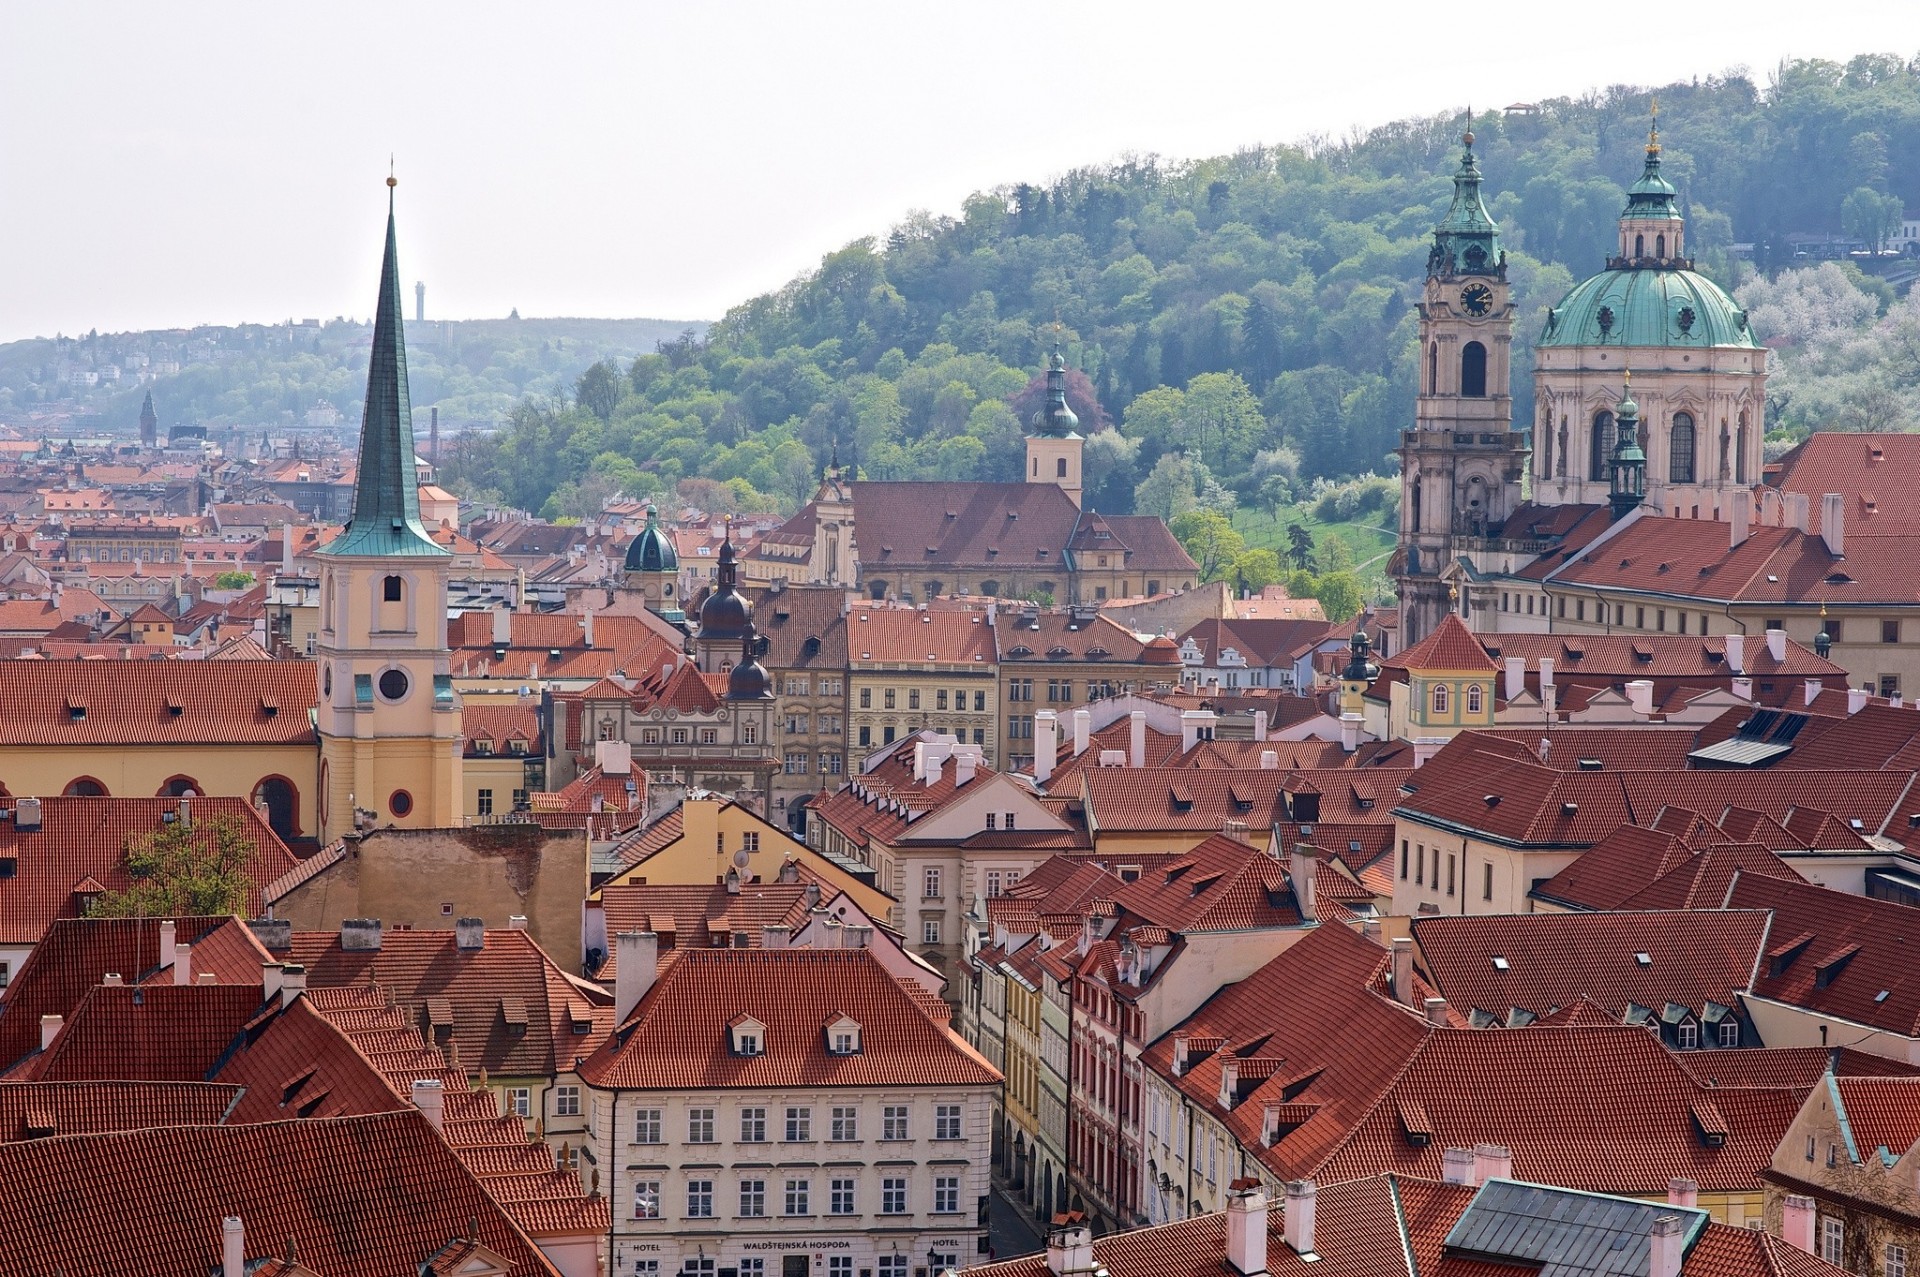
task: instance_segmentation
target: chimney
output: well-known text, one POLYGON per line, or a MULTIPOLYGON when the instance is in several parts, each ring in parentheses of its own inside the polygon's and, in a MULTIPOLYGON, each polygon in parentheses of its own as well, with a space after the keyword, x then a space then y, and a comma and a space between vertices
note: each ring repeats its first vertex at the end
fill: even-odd
POLYGON ((508 926, 509 930, 526 931, 528 926, 528 921, 526 915, 510 915, 508 919, 508 926))
POLYGON ((1813 1198, 1801 1195, 1788 1195, 1783 1204, 1781 1238, 1786 1243, 1811 1255, 1814 1251, 1815 1224, 1817 1211, 1813 1198))
POLYGON ((1376 945, 1382 944, 1382 929, 1379 917, 1367 917, 1362 920, 1360 933, 1363 938, 1376 945))
POLYGON ((1749 677, 1737 677, 1731 680, 1731 690, 1734 695, 1741 700, 1751 702, 1753 698, 1753 680, 1749 677))
POLYGON ((191 955, 191 946, 186 943, 178 943, 175 948, 175 954, 172 966, 174 985, 185 985, 193 983, 191 955))
POLYGON ((1188 710, 1181 713, 1182 749, 1183 753, 1192 749, 1199 740, 1212 738, 1216 717, 1212 711, 1200 710, 1188 710))
POLYGON ((307 974, 305 967, 299 964, 283 964, 281 971, 280 991, 282 1008, 290 1007, 294 1001, 306 992, 307 974))
POLYGON ((1173 1052, 1172 1065, 1175 1076, 1184 1075, 1189 1067, 1190 1053, 1190 1037, 1185 1034, 1175 1034, 1173 1038, 1173 1052))
POLYGON ((1781 495, 1777 489, 1762 487, 1759 494, 1760 500, 1759 522, 1761 526, 1782 527, 1784 522, 1781 495))
POLYGON ((1283 1221, 1284 1238, 1288 1246, 1301 1256, 1314 1254, 1314 1224, 1316 1187, 1312 1180, 1288 1181, 1285 1187, 1285 1201, 1283 1221))
POLYGON ((1809 706, 1813 704, 1823 689, 1823 681, 1815 679, 1806 679, 1803 684, 1804 692, 1804 703, 1809 706))
POLYGON ((511 645, 512 613, 505 607, 494 609, 491 614, 492 620, 492 642, 495 647, 511 645))
POLYGON ((1317 868, 1316 848, 1304 843, 1296 843, 1291 857, 1290 874, 1297 903, 1303 921, 1310 921, 1316 917, 1316 887, 1315 876, 1317 868))
POLYGON ((1256 1178, 1242 1178, 1231 1181, 1225 1207, 1226 1255, 1228 1266, 1243 1277, 1260 1277, 1267 1273, 1266 1251, 1268 1238, 1267 1201, 1256 1178))
POLYGON ((42 826, 42 807, 41 800, 37 798, 22 798, 16 801, 14 812, 14 823, 16 831, 22 833, 39 831, 42 826))
POLYGON ((248 920, 248 927, 262 946, 271 952, 280 952, 289 949, 291 945, 292 925, 290 920, 266 918, 248 920))
POLYGON ((234 1215, 225 1217, 222 1222, 222 1258, 221 1277, 246 1277, 244 1224, 240 1216, 234 1215))
POLYGON ((1525 658, 1521 656, 1507 656, 1505 660, 1505 672, 1503 692, 1503 698, 1509 701, 1516 700, 1524 689, 1525 658))
POLYGON ((1849 688, 1847 694, 1847 712, 1849 716, 1856 714, 1866 706, 1871 694, 1866 689, 1858 688, 1849 688))
POLYGON ((1073 736, 1073 751, 1075 756, 1083 754, 1088 747, 1091 729, 1091 715, 1089 710, 1082 708, 1074 711, 1072 728, 1073 736))
POLYGON ((1430 996, 1424 999, 1423 1009, 1426 1020, 1431 1024, 1437 1027, 1444 1027, 1448 1024, 1447 1013, 1447 1000, 1437 996, 1430 996))
POLYGON ((1684 1255, 1684 1235, 1681 1221, 1678 1216, 1664 1215, 1654 1219, 1650 1235, 1650 1262, 1647 1277, 1680 1277, 1684 1255))
POLYGON ((1804 534, 1808 529, 1810 506, 1809 494, 1797 492, 1784 493, 1784 497, 1788 510, 1789 525, 1795 530, 1804 534))
POLYGON ((1220 1062, 1220 1083, 1219 1102, 1222 1108, 1232 1109, 1238 1100, 1238 1061, 1236 1057, 1226 1056, 1220 1062))
POLYGON ((373 952, 381 950, 382 925, 379 919, 353 918, 342 920, 340 935, 342 951, 350 952, 373 952))
POLYGON ((283 982, 283 969, 280 963, 271 961, 261 963, 263 1001, 273 1002, 278 1000, 283 982))
POLYGON ((1724 637, 1724 644, 1727 666, 1735 674, 1746 674, 1744 663, 1744 634, 1730 633, 1724 637))
POLYGON ((1765 640, 1769 655, 1774 662, 1781 663, 1786 660, 1786 633, 1784 629, 1770 628, 1765 633, 1765 640))
POLYGON ((1360 741, 1363 725, 1362 715, 1349 713, 1340 716, 1341 743, 1343 752, 1348 753, 1356 752, 1360 741))
POLYGON ((1483 1142, 1473 1149, 1475 1182, 1482 1185, 1494 1179, 1511 1179, 1513 1175, 1511 1150, 1506 1146, 1483 1142))
POLYGON ((846 925, 842 937, 842 947, 850 949, 865 949, 870 947, 875 928, 865 925, 846 925))
POLYGON ((1137 710, 1129 714, 1130 730, 1129 766, 1137 769, 1146 766, 1146 712, 1137 710))
POLYGON ((1845 557, 1844 523, 1845 513, 1845 499, 1842 493, 1824 493, 1822 500, 1822 538, 1830 555, 1837 559, 1845 557))
POLYGON ((442 1082, 434 1077, 413 1080, 411 1087, 412 1102, 427 1118, 437 1132, 443 1130, 445 1094, 442 1082))
POLYGON ((1549 657, 1541 657, 1538 662, 1541 697, 1543 703, 1551 707, 1552 698, 1551 691, 1554 681, 1554 660, 1549 657))
POLYGON ((283 573, 290 575, 293 567, 294 552, 293 547, 293 523, 283 520, 282 527, 283 549, 281 567, 283 573))
POLYGON ((630 742, 620 740, 594 741, 595 764, 605 776, 630 776, 633 772, 630 742))
POLYGON ((40 1034, 42 1051, 48 1050, 59 1034, 64 1024, 64 1016, 59 1014, 45 1014, 40 1017, 40 1034))
POLYGON ((159 926, 159 968, 164 969, 174 966, 177 947, 177 924, 173 919, 162 920, 159 926))
POLYGON ((1476 1184, 1477 1163, 1474 1151, 1463 1148, 1446 1148, 1443 1154, 1442 1170, 1444 1183, 1452 1185, 1472 1186, 1476 1184))
POLYGON ((658 970, 658 935, 652 932, 629 932, 618 933, 615 940, 617 961, 615 999, 615 1024, 622 1024, 656 981, 658 970))
POLYGON ((1078 1211, 1061 1213, 1055 1217, 1047 1239, 1046 1258, 1047 1268, 1052 1277, 1073 1277, 1080 1274, 1092 1274, 1095 1270, 1091 1231, 1078 1211))
POLYGON ((1413 1006, 1413 982, 1412 978, 1413 962, 1412 940, 1408 937, 1396 937, 1392 942, 1392 993, 1396 1000, 1407 1006, 1413 1006))
POLYGON ((1269 771, 1278 769, 1278 755, 1276 751, 1270 750, 1262 750, 1259 756, 1259 769, 1269 771))
POLYGON ((783 925, 767 925, 762 928, 762 948, 768 950, 779 950, 788 948, 791 936, 791 927, 783 925))
POLYGON ((967 785, 974 778, 980 758, 974 747, 970 746, 956 749, 953 754, 955 766, 955 782, 956 788, 967 785))
POLYGON ((1746 494, 1737 492, 1733 494, 1729 512, 1730 532, 1730 550, 1739 548, 1750 536, 1751 508, 1751 500, 1746 494))
POLYGON ((1698 1208, 1698 1183, 1694 1180, 1682 1177, 1675 1177, 1670 1181, 1667 1199, 1668 1204, 1690 1208, 1698 1208))
POLYGON ((916 740, 914 744, 912 768, 914 783, 927 784, 931 783, 927 773, 927 748, 925 740, 916 740))
POLYGON ((1416 769, 1422 766, 1434 756, 1447 742, 1447 738, 1437 737, 1417 737, 1412 742, 1414 748, 1413 765, 1416 769))
POLYGON ((192 824, 191 813, 191 797, 184 795, 178 799, 178 808, 179 824, 183 827, 190 828, 192 824))
POLYGON ((1056 762, 1058 730, 1057 715, 1052 711, 1040 711, 1035 715, 1034 734, 1034 776, 1036 784, 1043 786, 1049 781, 1056 762))
POLYGON ((591 650, 595 645, 594 614, 592 608, 588 607, 584 611, 583 627, 584 631, 584 645, 591 650))
POLYGON ((1651 680, 1640 679, 1627 682, 1625 686, 1632 711, 1639 718, 1650 718, 1653 712, 1653 696, 1654 686, 1651 680))
POLYGON ((484 919, 472 917, 462 917, 457 919, 455 929, 457 950, 464 952, 481 951, 484 947, 484 919))
POLYGON ((108 972, 102 976, 102 986, 112 988, 124 987, 125 981, 122 973, 108 972))

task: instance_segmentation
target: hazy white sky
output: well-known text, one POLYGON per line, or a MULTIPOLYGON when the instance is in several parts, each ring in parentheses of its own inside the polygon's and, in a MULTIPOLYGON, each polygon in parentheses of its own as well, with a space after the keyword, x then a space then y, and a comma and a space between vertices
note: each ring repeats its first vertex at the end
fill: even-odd
POLYGON ((374 290, 388 152, 398 155, 402 272, 427 283, 429 316, 573 315, 705 318, 786 280, 850 238, 883 231, 908 209, 954 210, 969 192, 1136 152, 1197 156, 1449 110, 1749 68, 1760 78, 1783 57, 1920 52, 1920 1, 1703 0, 1655 6, 1531 3, 1223 3, 879 2, 463 3, 180 3, 0 0, 0 337, 367 313, 374 290))

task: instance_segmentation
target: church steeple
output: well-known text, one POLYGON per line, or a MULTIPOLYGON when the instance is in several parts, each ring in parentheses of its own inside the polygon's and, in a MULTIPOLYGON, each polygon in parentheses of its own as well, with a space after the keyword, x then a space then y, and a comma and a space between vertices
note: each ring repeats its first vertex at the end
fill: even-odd
POLYGON ((150 389, 145 395, 139 417, 139 432, 142 446, 148 448, 156 447, 158 430, 157 416, 150 389))
POLYGON ((451 553, 434 542, 421 523, 403 330, 403 312, 392 191, 397 181, 389 176, 390 205, 368 373, 353 513, 341 535, 317 552, 329 556, 444 556, 451 553))
POLYGON ((1622 518, 1642 503, 1645 493, 1646 456, 1639 443, 1638 406, 1631 397, 1630 372, 1627 376, 1627 387, 1616 410, 1618 432, 1609 465, 1610 481, 1609 499, 1614 519, 1622 518))
POLYGON ((1454 178, 1454 195, 1446 215, 1434 229, 1434 244, 1429 255, 1428 272, 1429 278, 1476 274, 1505 276, 1505 265, 1497 228, 1485 206, 1480 191, 1482 179, 1473 150, 1474 136, 1470 129, 1462 135, 1463 151, 1454 178))
POLYGON ((1057 345, 1048 362, 1044 402, 1031 418, 1031 433, 1027 436, 1028 482, 1058 486, 1078 507, 1082 500, 1083 439, 1078 430, 1079 420, 1068 405, 1066 394, 1066 362, 1057 345))
POLYGON ((1657 99, 1653 105, 1642 175, 1629 189, 1627 204, 1621 215, 1619 266, 1691 269, 1691 261, 1684 256, 1684 220, 1676 203, 1677 189, 1661 174, 1662 154, 1658 125, 1657 99))

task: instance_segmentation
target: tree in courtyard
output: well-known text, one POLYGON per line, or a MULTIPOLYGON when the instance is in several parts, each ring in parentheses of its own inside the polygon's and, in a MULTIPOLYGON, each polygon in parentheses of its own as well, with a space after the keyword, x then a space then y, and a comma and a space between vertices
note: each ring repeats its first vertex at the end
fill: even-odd
POLYGON ((211 916, 245 911, 250 881, 245 871, 254 849, 238 817, 222 814, 191 821, 183 820, 165 824, 153 832, 129 835, 123 843, 124 869, 132 881, 127 888, 99 896, 88 909, 91 916, 112 917, 211 916))

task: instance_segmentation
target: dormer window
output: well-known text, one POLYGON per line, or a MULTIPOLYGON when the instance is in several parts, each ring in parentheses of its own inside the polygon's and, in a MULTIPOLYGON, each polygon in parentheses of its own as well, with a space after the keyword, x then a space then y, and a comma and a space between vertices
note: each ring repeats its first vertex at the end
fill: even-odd
POLYGON ((848 1056, 859 1054, 862 1048, 861 1024, 849 1017, 842 1015, 829 1020, 825 1026, 826 1040, 829 1053, 836 1056, 848 1056))
POLYGON ((730 1046, 734 1055, 742 1057, 755 1057, 764 1053, 766 1025, 750 1016, 743 1015, 735 1018, 729 1027, 731 1038, 730 1046))

